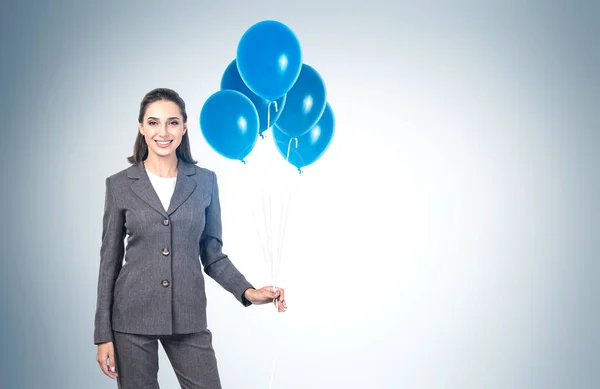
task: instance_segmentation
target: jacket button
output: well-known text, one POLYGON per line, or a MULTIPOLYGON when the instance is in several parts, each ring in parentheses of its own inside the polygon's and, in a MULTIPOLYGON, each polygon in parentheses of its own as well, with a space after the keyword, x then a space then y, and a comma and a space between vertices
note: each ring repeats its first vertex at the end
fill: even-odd
POLYGON ((169 255, 169 251, 168 248, 164 248, 162 251, 162 254, 165 256, 169 255))
POLYGON ((164 287, 168 287, 169 285, 169 281, 167 280, 163 280, 162 282, 162 286, 164 287))
POLYGON ((163 225, 166 226, 170 225, 169 224, 169 220, 168 219, 164 219, 163 221, 163 225))

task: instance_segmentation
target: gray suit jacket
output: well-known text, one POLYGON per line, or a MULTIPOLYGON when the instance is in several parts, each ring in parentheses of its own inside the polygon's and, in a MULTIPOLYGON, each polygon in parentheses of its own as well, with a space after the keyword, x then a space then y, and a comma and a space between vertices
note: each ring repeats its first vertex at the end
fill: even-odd
POLYGON ((253 287, 237 269, 222 251, 222 236, 221 215, 216 173, 179 159, 177 180, 168 211, 164 209, 149 179, 143 163, 138 163, 105 179, 106 189, 95 320, 94 344, 113 341, 112 330, 130 333, 159 335, 164 334, 197 332, 207 328, 205 282, 200 261, 205 272, 246 306, 251 305, 243 296, 245 290, 253 287))

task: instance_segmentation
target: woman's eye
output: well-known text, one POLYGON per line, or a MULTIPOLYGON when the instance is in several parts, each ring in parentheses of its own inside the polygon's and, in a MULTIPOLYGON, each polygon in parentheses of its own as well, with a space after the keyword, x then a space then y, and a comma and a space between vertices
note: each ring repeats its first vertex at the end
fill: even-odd
POLYGON ((149 124, 152 125, 156 124, 156 122, 154 121, 150 121, 149 124))
POLYGON ((180 124, 179 123, 178 121, 174 121, 172 122, 171 123, 171 124, 176 125, 180 124))

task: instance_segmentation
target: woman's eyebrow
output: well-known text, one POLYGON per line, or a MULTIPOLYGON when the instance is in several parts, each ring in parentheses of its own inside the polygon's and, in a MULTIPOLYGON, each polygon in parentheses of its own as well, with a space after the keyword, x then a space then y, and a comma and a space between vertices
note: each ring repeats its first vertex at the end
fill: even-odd
MULTIPOLYGON (((148 117, 148 120, 153 119, 159 121, 160 121, 160 119, 155 117, 148 117)), ((167 120, 174 119, 181 119, 178 117, 171 117, 167 118, 167 120)))

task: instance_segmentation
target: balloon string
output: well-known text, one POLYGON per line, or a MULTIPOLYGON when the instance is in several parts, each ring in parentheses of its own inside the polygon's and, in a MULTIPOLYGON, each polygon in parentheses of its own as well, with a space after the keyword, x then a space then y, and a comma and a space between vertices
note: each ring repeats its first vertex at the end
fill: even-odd
MULTIPOLYGON (((283 249, 288 221, 289 212, 291 207, 292 199, 296 191, 299 181, 299 177, 291 176, 291 182, 287 181, 284 186, 287 190, 287 196, 283 195, 281 199, 282 203, 281 204, 279 218, 279 235, 275 238, 277 238, 278 243, 272 264, 272 286, 273 293, 277 292, 277 287, 278 277, 283 261, 283 249)), ((274 344, 275 349, 273 353, 273 359, 270 376, 269 385, 269 389, 272 389, 273 385, 274 375, 278 358, 278 348, 276 344, 274 344)), ((288 147, 288 154, 286 160, 289 159, 289 153, 291 146, 292 140, 295 140, 295 147, 298 148, 298 141, 296 137, 290 140, 288 147)), ((276 298, 274 302, 278 313, 279 309, 279 303, 276 298)))
MULTIPOLYGON (((246 187, 245 193, 247 193, 245 197, 249 204, 250 212, 253 219, 260 245, 263 253, 263 257, 273 281, 273 285, 276 285, 276 273, 273 243, 272 209, 273 207, 271 198, 266 192, 264 186, 260 184, 261 180, 256 177, 252 177, 251 181, 255 183, 259 186, 262 208, 263 223, 264 229, 264 234, 261 234, 260 224, 257 218, 256 212, 249 197, 251 192, 248 178, 255 175, 255 170, 251 168, 247 171, 251 173, 243 176, 244 180, 242 180, 246 187)), ((276 306, 278 309, 277 300, 276 302, 276 306)), ((276 288, 274 288, 274 292, 276 292, 276 288)))
MULTIPOLYGON (((277 250, 276 261, 274 261, 274 265, 276 265, 273 276, 273 292, 277 293, 277 277, 281 268, 281 265, 283 261, 283 247, 286 227, 292 195, 294 190, 292 188, 296 185, 287 185, 287 187, 290 192, 287 197, 287 201, 282 201, 282 204, 280 212, 279 234, 278 238, 279 242, 277 250)), ((272 387, 277 358, 277 349, 273 354, 273 359, 269 384, 269 389, 272 389, 272 387)), ((275 298, 275 304, 278 313, 279 309, 278 300, 275 298)))
MULTIPOLYGON (((261 230, 259 226, 259 223, 257 218, 256 211, 252 203, 250 186, 249 181, 249 176, 253 176, 252 172, 254 171, 252 167, 248 167, 250 168, 246 168, 246 174, 242 174, 242 180, 239 180, 244 184, 245 188, 244 192, 247 196, 243 196, 247 201, 250 212, 253 219, 259 241, 263 254, 263 259, 268 267, 269 265, 268 258, 268 253, 267 248, 265 245, 266 238, 261 234, 261 230)), ((257 181, 255 177, 251 177, 253 182, 257 181)), ((266 230, 265 234, 269 232, 266 230)))
POLYGON ((295 148, 298 148, 298 139, 296 138, 291 138, 289 142, 288 143, 288 149, 286 158, 286 162, 289 162, 290 149, 292 141, 296 140, 295 141, 295 148))
MULTIPOLYGON (((288 220, 289 211, 291 203, 299 183, 299 177, 293 176, 291 182, 287 182, 285 186, 288 190, 287 201, 283 201, 282 204, 280 218, 280 228, 279 243, 277 259, 277 267, 273 275, 273 292, 276 293, 277 289, 277 283, 276 279, 281 267, 283 255, 282 255, 285 232, 288 220)), ((273 360, 271 370, 269 385, 269 389, 272 389, 272 387, 277 358, 277 347, 273 353, 273 360)), ((275 299, 275 303, 278 312, 278 301, 275 299)))
POLYGON ((273 361, 271 370, 271 374, 269 384, 269 389, 273 388, 272 387, 273 380, 274 376, 275 364, 276 360, 276 356, 274 354, 273 359, 273 361))
POLYGON ((287 187, 288 191, 288 195, 283 197, 286 199, 282 199, 281 207, 280 211, 279 240, 277 256, 279 260, 278 259, 277 268, 275 274, 278 275, 280 271, 283 261, 283 249, 285 241, 286 232, 286 228, 288 223, 288 217, 291 206, 293 193, 295 192, 295 185, 289 184, 287 187))
POLYGON ((269 389, 273 388, 272 387, 274 375, 275 370, 275 366, 277 358, 277 353, 275 350, 273 353, 273 359, 272 364, 270 377, 269 384, 269 389))
POLYGON ((270 121, 270 109, 272 101, 269 101, 267 109, 267 128, 268 130, 271 126, 270 121))
MULTIPOLYGON (((278 229, 279 231, 277 245, 277 257, 275 274, 278 275, 280 270, 282 259, 282 248, 284 239, 283 238, 284 231, 285 227, 285 222, 284 211, 286 205, 282 199, 279 212, 279 224, 278 229)), ((277 285, 275 281, 273 285, 277 285)), ((276 305, 277 308, 277 302, 276 305)))
MULTIPOLYGON (((299 181, 291 181, 284 180, 282 187, 284 191, 280 199, 282 205, 278 206, 274 203, 275 194, 268 190, 259 173, 263 170, 254 164, 250 163, 244 166, 245 171, 243 183, 248 186, 244 197, 250 202, 250 209, 257 232, 265 262, 271 274, 272 284, 272 290, 275 294, 278 290, 279 275, 283 262, 284 244, 286 240, 286 232, 289 221, 292 200, 295 192, 294 188, 299 181), (249 200, 252 194, 251 187, 257 188, 262 194, 259 204, 249 200), (261 205, 263 215, 259 214, 261 205), (266 230, 262 232, 261 223, 266 230), (274 225, 277 221, 279 225, 278 228, 274 225), (279 216, 276 212, 280 211, 279 216)), ((272 365, 270 374, 269 389, 273 388, 275 369, 277 368, 281 345, 274 344, 272 365)), ((298 148, 298 139, 294 138, 289 141, 286 160, 289 160, 289 154, 294 140, 294 147, 298 148)), ((279 301, 275 298, 274 305, 279 313, 279 301)), ((294 180, 300 179, 295 175, 286 178, 294 180)))
POLYGON ((263 195, 263 213, 266 232, 266 236, 268 251, 268 260, 270 265, 270 269, 271 277, 274 278, 274 261, 273 252, 272 229, 272 216, 271 212, 272 208, 271 198, 263 195))

